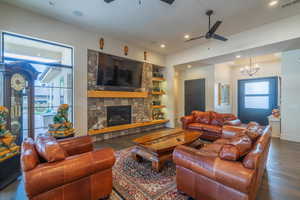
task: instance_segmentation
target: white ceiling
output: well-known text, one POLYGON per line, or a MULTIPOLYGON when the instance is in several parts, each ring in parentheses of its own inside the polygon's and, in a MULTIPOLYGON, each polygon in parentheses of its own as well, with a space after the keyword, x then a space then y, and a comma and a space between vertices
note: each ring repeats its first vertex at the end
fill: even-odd
MULTIPOLYGON (((300 3, 284 8, 279 7, 271 8, 267 5, 270 0, 176 0, 171 6, 158 0, 143 0, 141 5, 138 4, 138 0, 116 0, 108 5, 102 0, 51 0, 56 5, 50 6, 48 0, 0 0, 9 3, 59 20, 68 23, 78 25, 84 28, 89 29, 120 40, 135 44, 138 46, 165 54, 168 54, 198 45, 207 40, 201 40, 188 43, 184 43, 183 35, 188 34, 195 36, 201 35, 207 31, 207 18, 205 14, 207 9, 211 9, 215 10, 214 20, 220 19, 224 21, 217 33, 227 36, 291 16, 300 14, 300 3), (83 12, 83 16, 79 17, 72 14, 73 10, 83 12), (168 46, 164 49, 160 48, 161 42, 168 46)), ((281 3, 290 1, 292 0, 281 0, 281 3)))

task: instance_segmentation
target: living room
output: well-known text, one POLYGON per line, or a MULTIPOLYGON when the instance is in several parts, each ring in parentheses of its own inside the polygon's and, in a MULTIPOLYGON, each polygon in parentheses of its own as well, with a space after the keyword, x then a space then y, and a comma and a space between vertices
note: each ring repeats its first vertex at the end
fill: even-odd
POLYGON ((93 0, 89 3, 77 1, 38 1, 2 0, 0 4, 0 59, 0 134, 0 199, 155 199, 299 199, 299 177, 300 162, 297 155, 300 148, 300 139, 297 126, 300 97, 298 93, 300 54, 300 3, 294 0, 271 0, 242 2, 235 0, 228 2, 196 0, 179 1, 175 0, 132 1, 128 0, 93 0))

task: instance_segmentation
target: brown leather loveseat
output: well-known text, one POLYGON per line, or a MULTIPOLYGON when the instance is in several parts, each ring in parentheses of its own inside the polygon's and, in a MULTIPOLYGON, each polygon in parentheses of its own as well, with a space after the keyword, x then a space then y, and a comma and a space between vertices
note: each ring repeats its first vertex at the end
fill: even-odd
POLYGON ((198 200, 255 200, 257 192, 261 183, 265 168, 270 144, 270 135, 271 129, 269 126, 265 127, 261 127, 254 123, 250 123, 247 128, 243 128, 227 126, 223 127, 223 133, 222 138, 217 140, 210 144, 206 145, 200 149, 195 149, 185 146, 180 146, 176 148, 173 154, 173 159, 176 164, 177 182, 177 189, 182 192, 198 200))
POLYGON ((241 122, 235 115, 231 114, 223 114, 211 111, 204 112, 198 111, 193 111, 191 115, 182 117, 181 119, 182 123, 182 128, 185 129, 195 130, 202 131, 203 133, 200 139, 204 139, 208 140, 213 141, 221 137, 222 133, 222 127, 225 125, 237 126, 241 125, 241 122))
POLYGON ((60 200, 97 200, 103 198, 107 198, 110 194, 112 190, 112 167, 115 161, 115 158, 113 150, 108 148, 106 149, 93 150, 93 146, 92 139, 88 136, 64 139, 56 141, 53 137, 47 136, 38 136, 35 142, 30 138, 26 138, 22 143, 21 162, 26 193, 29 199, 36 200, 51 200, 55 199, 60 200))

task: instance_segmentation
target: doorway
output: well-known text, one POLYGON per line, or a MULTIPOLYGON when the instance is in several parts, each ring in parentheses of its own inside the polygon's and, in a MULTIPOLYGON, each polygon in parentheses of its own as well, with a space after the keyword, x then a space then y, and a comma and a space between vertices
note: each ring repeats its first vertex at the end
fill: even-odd
POLYGON ((238 83, 238 116, 240 120, 244 123, 248 123, 251 121, 257 122, 262 125, 268 125, 268 116, 271 115, 273 109, 278 107, 278 77, 268 77, 266 78, 262 78, 239 80, 238 83))
POLYGON ((185 115, 190 115, 192 111, 197 110, 201 111, 205 111, 205 79, 196 79, 194 80, 188 80, 184 81, 185 102, 185 115))

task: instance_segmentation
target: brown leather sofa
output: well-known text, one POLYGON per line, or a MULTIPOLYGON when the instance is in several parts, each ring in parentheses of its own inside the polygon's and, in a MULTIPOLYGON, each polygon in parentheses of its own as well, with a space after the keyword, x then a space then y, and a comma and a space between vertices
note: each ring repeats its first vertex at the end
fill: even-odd
POLYGON ((55 199, 60 200, 95 200, 108 198, 112 190, 112 167, 115 161, 114 151, 108 148, 104 149, 94 150, 92 140, 89 136, 70 138, 56 141, 53 137, 47 136, 39 136, 35 142, 31 138, 27 138, 22 142, 21 163, 26 193, 29 199, 36 200, 51 200, 55 199))
POLYGON ((176 164, 177 182, 177 189, 180 191, 197 200, 255 200, 257 192, 261 183, 265 168, 270 144, 270 135, 271 129, 269 126, 265 127, 261 127, 252 124, 246 128, 242 128, 227 126, 223 127, 223 133, 222 138, 217 140, 211 144, 206 145, 200 149, 195 149, 185 146, 180 146, 176 148, 173 154, 173 159, 176 164))
POLYGON ((201 139, 203 139, 213 141, 221 137, 222 133, 222 127, 225 125, 237 126, 241 125, 241 122, 235 115, 231 114, 223 114, 211 111, 205 112, 197 111, 193 111, 191 115, 182 117, 181 120, 182 124, 182 128, 185 129, 196 130, 201 131, 205 134, 202 134, 201 139))

